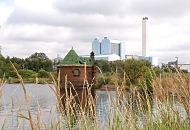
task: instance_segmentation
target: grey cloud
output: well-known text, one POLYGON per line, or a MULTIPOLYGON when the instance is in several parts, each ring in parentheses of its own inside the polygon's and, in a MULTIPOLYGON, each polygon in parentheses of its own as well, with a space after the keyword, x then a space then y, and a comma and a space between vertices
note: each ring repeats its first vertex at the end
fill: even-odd
POLYGON ((153 51, 162 52, 173 53, 171 54, 175 53, 179 53, 190 52, 190 42, 182 42, 180 45, 180 43, 176 45, 166 47, 166 45, 163 49, 163 47, 157 48, 153 48, 153 51))
MULTIPOLYGON (((173 18, 177 17, 178 18, 189 13, 189 9, 190 1, 186 0, 148 0, 144 1, 140 0, 118 0, 120 1, 112 0, 58 0, 53 4, 54 9, 46 12, 35 12, 35 10, 29 10, 17 7, 9 17, 6 26, 11 26, 9 31, 5 30, 7 34, 3 39, 5 44, 2 46, 16 45, 8 48, 7 54, 14 55, 18 54, 20 56, 32 54, 34 50, 43 51, 52 57, 59 53, 64 54, 73 46, 75 47, 77 52, 87 54, 91 48, 91 42, 96 35, 102 38, 107 35, 112 39, 122 40, 126 41, 128 52, 129 50, 131 55, 136 53, 140 54, 141 44, 141 17, 146 15, 152 17, 149 21, 156 26, 158 26, 166 32, 166 35, 161 35, 162 31, 153 30, 157 36, 155 36, 152 44, 157 43, 161 45, 158 49, 156 44, 153 50, 154 54, 164 59, 172 59, 174 55, 183 56, 190 58, 187 54, 189 54, 189 49, 190 47, 188 42, 182 42, 188 40, 189 31, 188 30, 188 25, 183 28, 179 25, 179 32, 183 33, 175 42, 174 38, 177 34, 170 33, 162 26, 163 22, 163 19, 167 19, 164 22, 174 28, 176 27, 174 23, 179 23, 180 20, 173 21, 173 18), (167 47, 163 42, 174 42, 179 45, 178 41, 184 43, 183 45, 167 47), (37 25, 36 32, 32 29, 23 27, 26 26, 30 26, 37 25), (185 37, 184 34, 184 28, 187 30, 185 37), (162 43, 158 43, 159 39, 162 43), (23 50, 21 53, 19 49, 23 50), (43 46, 39 46, 40 43, 43 46), (14 27, 18 26, 18 28, 14 27)), ((184 23, 183 18, 180 24, 184 23)))
POLYGON ((155 18, 160 17, 164 18, 167 17, 178 17, 184 15, 190 11, 189 4, 190 6, 190 1, 188 0, 148 0, 144 1, 140 0, 134 0, 131 4, 130 9, 135 12, 141 15, 145 15, 155 17, 155 18))
POLYGON ((8 24, 14 24, 31 23, 44 25, 59 26, 63 26, 73 28, 83 28, 81 29, 90 28, 88 27, 93 28, 119 28, 119 29, 128 27, 127 28, 133 27, 136 26, 132 23, 130 23, 130 18, 128 18, 128 22, 123 20, 125 20, 125 17, 121 18, 121 17, 108 16, 106 17, 102 15, 88 15, 68 14, 60 14, 55 12, 49 13, 43 13, 31 11, 24 9, 22 9, 16 8, 12 14, 9 17, 7 21, 8 24))
POLYGON ((65 13, 69 13, 86 14, 100 14, 109 15, 122 13, 126 10, 127 6, 123 3, 127 3, 126 2, 125 0, 112 0, 114 1, 108 0, 68 0, 58 0, 54 3, 54 7, 60 11, 60 12, 65 13))
POLYGON ((69 48, 70 49, 72 46, 72 44, 67 44, 67 42, 63 43, 49 42, 39 42, 41 41, 32 42, 32 43, 28 41, 23 42, 15 41, 5 41, 7 42, 2 42, 1 44, 3 48, 2 52, 3 54, 7 54, 12 57, 14 56, 19 57, 27 57, 36 52, 43 52, 48 55, 47 56, 51 58, 55 58, 57 54, 60 54, 61 56, 65 55, 66 51, 67 53, 69 48))
MULTIPOLYGON (((33 12, 26 10, 17 8, 10 16, 7 22, 8 26, 13 26, 13 28, 16 26, 20 26, 20 28, 15 28, 17 29, 13 30, 18 32, 16 34, 11 31, 7 39, 11 40, 26 41, 39 41, 54 42, 52 41, 59 42, 63 42, 65 41, 65 33, 70 31, 71 35, 66 38, 68 40, 70 40, 75 39, 76 41, 89 42, 96 36, 101 36, 103 37, 105 35, 112 36, 115 38, 124 40, 127 38, 131 39, 132 30, 133 30, 139 27, 139 26, 132 22, 131 23, 130 17, 124 17, 124 18, 113 16, 91 15, 86 15, 66 14, 68 15, 57 14, 56 12, 52 13, 40 13, 33 12), (39 33, 37 30, 36 34, 30 34, 30 29, 26 29, 24 34, 21 34, 24 32, 20 32, 19 29, 23 29, 24 25, 32 26, 33 25, 45 26, 47 29, 41 33, 40 28, 41 27, 35 29, 39 30, 39 33), (126 33, 124 32, 128 32, 128 34, 126 33)), ((134 39, 134 36, 132 36, 132 39, 134 39)))
POLYGON ((2 32, 1 38, 7 41, 25 42, 37 42, 35 41, 42 42, 62 42, 67 41, 72 39, 71 37, 68 29, 63 27, 57 27, 47 26, 43 26, 32 24, 22 24, 16 25, 12 24, 14 25, 8 25, 3 29, 5 30, 3 34, 2 32))

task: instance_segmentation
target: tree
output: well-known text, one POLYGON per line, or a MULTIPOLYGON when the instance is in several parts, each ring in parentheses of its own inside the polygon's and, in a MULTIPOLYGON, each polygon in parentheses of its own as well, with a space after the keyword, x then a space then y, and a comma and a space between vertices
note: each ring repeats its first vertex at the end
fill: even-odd
POLYGON ((20 58, 14 57, 9 60, 14 64, 17 69, 25 69, 25 60, 20 58))
POLYGON ((97 60, 95 63, 100 69, 103 73, 108 72, 112 71, 111 70, 110 62, 105 60, 97 60))
POLYGON ((33 54, 28 58, 25 59, 25 68, 31 70, 38 72, 40 69, 44 69, 46 71, 52 71, 53 67, 53 64, 51 60, 43 53, 35 53, 33 54))
POLYGON ((118 70, 121 75, 122 73, 122 77, 124 72, 128 77, 131 83, 133 84, 137 84, 141 77, 142 78, 143 78, 145 73, 151 68, 151 64, 148 62, 143 60, 139 60, 132 59, 128 60, 124 61, 126 62, 119 62, 120 66, 120 68, 118 70))
POLYGON ((13 74, 11 72, 14 70, 11 68, 10 61, 9 62, 10 58, 11 57, 4 58, 1 54, 0 59, 0 77, 1 79, 4 75, 5 76, 5 78, 11 77, 9 76, 13 74))

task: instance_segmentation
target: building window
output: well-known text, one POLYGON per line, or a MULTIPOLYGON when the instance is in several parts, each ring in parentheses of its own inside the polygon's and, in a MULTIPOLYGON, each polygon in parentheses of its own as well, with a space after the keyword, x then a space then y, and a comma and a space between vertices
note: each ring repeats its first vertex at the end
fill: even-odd
POLYGON ((78 69, 74 69, 73 71, 73 75, 76 76, 80 76, 80 70, 78 69))

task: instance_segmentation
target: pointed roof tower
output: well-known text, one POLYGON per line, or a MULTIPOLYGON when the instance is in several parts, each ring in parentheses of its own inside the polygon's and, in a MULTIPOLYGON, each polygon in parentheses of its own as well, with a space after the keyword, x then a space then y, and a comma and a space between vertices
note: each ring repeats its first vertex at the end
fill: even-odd
POLYGON ((80 58, 77 54, 73 48, 72 46, 72 48, 61 62, 61 64, 72 64, 70 65, 75 64, 80 64, 80 58))
POLYGON ((72 46, 72 48, 67 54, 64 59, 60 62, 60 64, 65 65, 81 65, 87 63, 85 64, 90 65, 90 59, 88 58, 79 57, 78 55, 73 48, 72 46))

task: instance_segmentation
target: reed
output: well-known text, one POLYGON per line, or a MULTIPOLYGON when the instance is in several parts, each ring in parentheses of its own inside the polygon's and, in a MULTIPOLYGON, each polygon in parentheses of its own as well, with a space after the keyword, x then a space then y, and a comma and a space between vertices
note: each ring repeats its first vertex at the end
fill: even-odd
POLYGON ((6 82, 5 78, 4 77, 6 76, 3 76, 2 80, 0 77, 0 98, 3 94, 3 90, 2 90, 4 85, 6 82))
POLYGON ((27 120, 30 124, 30 129, 36 130, 41 129, 50 129, 54 130, 63 129, 67 129, 71 130, 76 129, 80 130, 87 129, 97 130, 101 129, 105 130, 109 129, 116 130, 133 130, 140 129, 144 130, 151 129, 155 129, 159 130, 166 129, 181 129, 181 130, 190 128, 190 76, 182 73, 178 72, 174 74, 165 74, 159 77, 155 76, 154 72, 151 71, 153 92, 150 93, 146 84, 141 84, 145 87, 143 87, 140 92, 138 86, 133 85, 127 86, 125 82, 128 76, 125 73, 123 79, 121 83, 119 82, 120 78, 115 75, 111 76, 115 89, 115 97, 107 90, 108 103, 107 112, 105 119, 103 120, 100 118, 96 110, 96 102, 98 97, 94 96, 92 89, 93 84, 87 82, 86 77, 85 76, 83 89, 79 92, 72 84, 72 83, 67 80, 67 75, 65 78, 65 87, 63 92, 61 91, 60 78, 59 73, 57 80, 51 75, 54 85, 48 85, 51 89, 55 96, 57 103, 58 114, 55 121, 54 116, 50 116, 51 124, 47 124, 42 120, 41 115, 41 111, 40 104, 37 113, 37 119, 32 118, 33 116, 30 111, 29 105, 28 94, 21 76, 20 76, 18 72, 13 65, 12 65, 16 72, 22 86, 23 92, 24 93, 28 116, 24 116, 23 114, 19 114, 19 118, 27 120), (176 108, 176 103, 180 104, 184 110, 185 113, 181 113, 177 107, 176 108))

